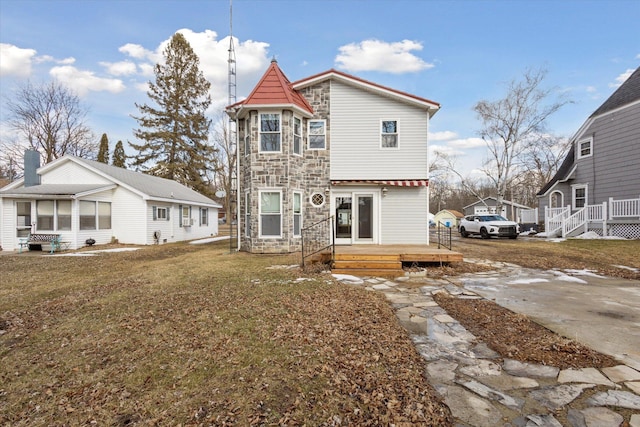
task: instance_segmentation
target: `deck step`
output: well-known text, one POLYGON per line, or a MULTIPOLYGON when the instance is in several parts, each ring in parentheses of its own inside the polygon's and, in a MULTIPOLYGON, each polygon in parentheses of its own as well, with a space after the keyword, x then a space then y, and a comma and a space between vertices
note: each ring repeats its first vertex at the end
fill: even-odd
POLYGON ((334 263, 334 268, 343 269, 376 269, 381 270, 385 269, 392 270, 402 270, 402 263, 399 261, 383 261, 375 260, 377 261, 359 260, 348 261, 340 260, 336 260, 334 263))
POLYGON ((335 261, 400 261, 400 255, 396 254, 341 254, 335 253, 335 261))
POLYGON ((392 269, 334 269, 330 270, 332 274, 342 274, 351 275, 359 277, 373 276, 388 277, 394 277, 403 276, 405 272, 401 269, 398 270, 392 269))

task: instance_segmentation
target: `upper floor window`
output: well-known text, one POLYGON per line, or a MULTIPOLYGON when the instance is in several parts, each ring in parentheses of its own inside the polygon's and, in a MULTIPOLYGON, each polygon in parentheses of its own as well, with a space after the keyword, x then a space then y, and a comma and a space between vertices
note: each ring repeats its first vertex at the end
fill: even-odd
POLYGON ((269 113, 267 114, 260 114, 260 151, 265 152, 281 152, 281 124, 280 114, 276 113, 269 113))
POLYGON ((325 120, 309 120, 309 149, 315 150, 326 149, 326 125, 325 120))
POLYGON ((590 138, 591 139, 583 140, 578 142, 578 158, 582 158, 591 156, 592 154, 593 147, 592 146, 592 139, 590 138))
POLYGON ((301 118, 294 117, 293 122, 293 153, 298 155, 302 154, 301 122, 301 118))
POLYGON ((381 148, 398 148, 398 122, 395 120, 383 120, 381 123, 381 148))
POLYGON ((250 118, 248 118, 244 121, 245 126, 244 143, 245 156, 249 156, 251 149, 251 122, 250 118))

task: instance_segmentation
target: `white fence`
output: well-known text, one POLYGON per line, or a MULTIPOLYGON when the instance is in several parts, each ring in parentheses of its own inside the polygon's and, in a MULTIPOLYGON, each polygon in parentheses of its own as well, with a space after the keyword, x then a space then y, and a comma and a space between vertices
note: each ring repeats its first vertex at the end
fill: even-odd
POLYGON ((640 218, 640 196, 638 199, 634 199, 614 200, 611 197, 609 200, 610 209, 609 210, 610 218, 608 219, 613 219, 614 217, 625 218, 636 217, 640 218))

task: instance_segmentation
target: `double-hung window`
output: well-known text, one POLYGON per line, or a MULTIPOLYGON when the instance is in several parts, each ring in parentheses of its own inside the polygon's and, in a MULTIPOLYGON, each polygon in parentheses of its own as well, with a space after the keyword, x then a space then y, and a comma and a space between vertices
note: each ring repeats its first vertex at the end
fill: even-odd
POLYGON ((103 229, 111 229, 111 202, 98 202, 98 228, 102 230, 103 229))
POLYGON ((302 194, 299 192, 293 192, 293 236, 301 236, 302 220, 302 194))
POLYGON ((246 238, 251 236, 251 202, 250 193, 246 191, 245 196, 245 234, 246 238))
POLYGON ((260 204, 259 208, 260 216, 260 237, 280 237, 282 228, 281 193, 280 191, 260 191, 260 204))
POLYGON ((249 155, 251 151, 251 120, 252 119, 248 118, 245 121, 245 131, 244 144, 245 156, 249 155))
POLYGON ((203 226, 207 226, 208 224, 208 208, 200 208, 200 225, 203 226))
POLYGON ((37 219, 36 217, 37 230, 54 230, 54 200, 38 200, 36 206, 37 219))
POLYGON ((325 120, 310 120, 308 125, 309 149, 312 150, 322 150, 326 148, 326 124, 325 120))
POLYGON ((80 230, 96 230, 96 201, 79 201, 80 217, 80 230))
POLYGON ((593 141, 591 138, 584 140, 578 142, 578 156, 579 160, 581 158, 588 157, 592 155, 593 145, 593 141))
POLYGON ((381 120, 381 148, 398 148, 399 146, 398 124, 398 120, 381 120))
POLYGON ((302 145, 301 128, 302 126, 300 118, 294 117, 293 122, 293 153, 297 155, 302 155, 302 145))
POLYGON ((57 210, 56 214, 57 218, 57 230, 71 230, 71 200, 56 200, 57 210))
POLYGON ((266 113, 260 114, 260 152, 281 152, 281 121, 280 114, 276 113, 266 113))
POLYGON ((587 185, 582 184, 580 185, 576 185, 572 186, 573 200, 573 209, 581 209, 587 205, 587 195, 588 197, 587 189, 587 185))
POLYGON ((153 220, 162 220, 166 221, 170 219, 169 209, 165 207, 159 207, 153 206, 153 220))

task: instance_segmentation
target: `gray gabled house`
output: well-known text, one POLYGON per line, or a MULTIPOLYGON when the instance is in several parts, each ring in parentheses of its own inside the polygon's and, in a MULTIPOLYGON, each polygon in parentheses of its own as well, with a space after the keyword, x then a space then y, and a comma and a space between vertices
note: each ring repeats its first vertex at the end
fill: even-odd
POLYGON ((571 140, 571 148, 555 176, 538 192, 539 212, 548 236, 571 236, 590 230, 602 235, 613 235, 630 238, 640 238, 640 68, 638 68, 585 122, 571 140))

